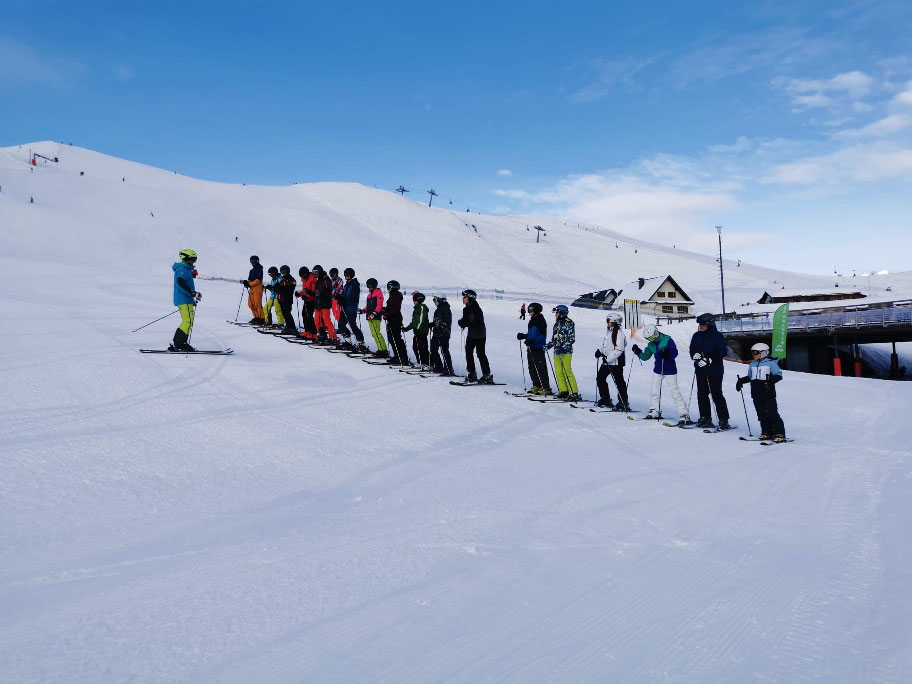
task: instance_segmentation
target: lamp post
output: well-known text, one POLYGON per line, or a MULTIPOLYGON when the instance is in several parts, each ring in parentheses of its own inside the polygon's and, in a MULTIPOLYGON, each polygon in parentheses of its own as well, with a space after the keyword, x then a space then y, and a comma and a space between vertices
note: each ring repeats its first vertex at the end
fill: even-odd
POLYGON ((725 312, 724 282, 724 273, 722 255, 722 247, 721 238, 722 226, 720 225, 715 226, 718 235, 719 253, 720 284, 721 288, 722 306, 722 317, 724 320, 725 312))

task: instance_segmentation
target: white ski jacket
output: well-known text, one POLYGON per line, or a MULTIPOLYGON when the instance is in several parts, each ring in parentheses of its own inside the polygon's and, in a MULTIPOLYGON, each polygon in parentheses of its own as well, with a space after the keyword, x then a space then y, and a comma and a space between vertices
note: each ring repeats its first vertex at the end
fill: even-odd
POLYGON ((609 365, 618 365, 618 360, 621 355, 625 351, 627 343, 627 339, 623 329, 619 328, 617 334, 617 344, 612 344, 612 331, 607 331, 600 347, 605 363, 609 365))

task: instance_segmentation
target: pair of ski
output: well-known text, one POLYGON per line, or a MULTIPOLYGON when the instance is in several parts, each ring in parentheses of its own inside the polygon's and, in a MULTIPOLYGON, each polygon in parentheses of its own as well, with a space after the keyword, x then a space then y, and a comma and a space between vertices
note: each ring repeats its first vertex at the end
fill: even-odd
POLYGON ((230 355, 234 353, 233 349, 229 348, 224 350, 201 350, 187 351, 164 349, 140 349, 140 353, 151 354, 161 354, 184 355, 230 355))
POLYGON ((758 437, 743 437, 743 436, 738 438, 742 441, 751 442, 757 442, 761 445, 766 446, 777 445, 781 444, 794 442, 796 440, 793 438, 786 438, 784 441, 778 442, 774 440, 762 440, 758 437))
POLYGON ((455 386, 461 386, 465 387, 472 386, 505 386, 507 383, 499 383, 495 382, 485 383, 481 383, 477 381, 473 381, 471 382, 463 380, 464 381, 454 381, 450 380, 448 384, 455 386))

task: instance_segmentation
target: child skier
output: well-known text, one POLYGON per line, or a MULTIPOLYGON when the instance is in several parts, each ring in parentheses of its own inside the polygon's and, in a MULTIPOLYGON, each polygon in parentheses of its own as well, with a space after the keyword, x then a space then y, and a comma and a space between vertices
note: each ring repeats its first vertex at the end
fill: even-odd
POLYGON ((531 314, 528 324, 526 333, 517 333, 517 340, 524 340, 529 368, 529 373, 532 383, 531 394, 540 395, 552 395, 546 356, 547 334, 547 322, 542 313, 543 309, 541 303, 533 302, 528 305, 527 311, 531 314))
POLYGON ((578 401, 582 400, 572 369, 572 358, 573 344, 575 340, 575 324, 569 317, 569 308, 564 305, 558 305, 552 310, 555 314, 555 322, 552 333, 552 338, 545 347, 549 349, 554 348, 554 370, 559 392, 557 396, 568 401, 578 401))
POLYGON ((777 399, 775 384, 783 379, 782 371, 778 365, 778 360, 769 357, 770 347, 764 343, 757 343, 750 348, 753 359, 749 364, 747 377, 738 377, 735 388, 740 392, 744 384, 750 383, 751 395, 761 426, 761 432, 760 439, 767 440, 772 436, 776 443, 781 443, 786 441, 784 424, 778 412, 777 399))
POLYGON ((251 268, 247 279, 240 282, 248 289, 248 305, 252 313, 253 318, 248 323, 258 325, 265 323, 264 317, 262 300, 263 290, 263 269, 258 256, 254 255, 250 257, 251 268))
POLYGON ((444 377, 451 377, 455 375, 449 350, 449 341, 452 323, 452 312, 445 296, 436 294, 433 298, 435 309, 431 327, 432 333, 430 347, 432 370, 444 377))
POLYGON ((368 289, 368 293, 365 308, 359 311, 366 315, 370 332, 378 350, 373 354, 377 358, 388 358, 389 354, 386 343, 381 330, 382 322, 382 314, 384 307, 384 297, 383 292, 378 286, 378 281, 372 277, 367 279, 365 283, 368 289))
POLYGON ((188 342, 195 316, 195 305, 201 300, 201 294, 195 291, 194 277, 196 273, 194 266, 198 256, 193 249, 184 249, 179 252, 180 261, 174 263, 172 267, 174 288, 173 293, 173 304, 178 307, 181 318, 181 323, 175 331, 172 344, 168 346, 169 351, 190 352, 195 350, 188 342))
POLYGON ((265 310, 264 321, 267 325, 272 325, 272 312, 274 311, 276 315, 276 320, 279 325, 284 327, 285 321, 277 296, 278 292, 276 289, 280 282, 279 268, 273 266, 268 269, 268 275, 272 278, 265 288, 268 293, 266 306, 265 310))
POLYGON ((428 345, 428 334, 430 327, 428 316, 429 310, 425 303, 425 295, 418 291, 413 291, 412 296, 414 306, 411 320, 408 326, 403 327, 403 332, 413 331, 412 349, 416 357, 417 365, 427 368, 430 364, 428 345))
POLYGON ((461 292, 464 306, 463 315, 457 324, 466 331, 465 354, 466 358, 467 382, 476 382, 480 384, 493 384, 494 380, 485 351, 486 337, 486 329, 483 312, 477 301, 477 293, 473 290, 467 289, 461 292), (473 352, 477 354, 482 373, 481 379, 477 377, 473 352))
POLYGON ((679 414, 678 425, 683 426, 691 423, 686 404, 677 383, 677 372, 675 359, 679 353, 673 339, 660 332, 654 324, 647 324, 642 331, 642 335, 649 343, 644 351, 634 344, 631 351, 642 361, 646 361, 654 355, 655 356, 651 394, 651 407, 645 419, 661 419, 661 393, 664 380, 667 379, 669 389, 676 404, 679 414))
POLYGON ((602 360, 597 373, 597 385, 600 397, 596 404, 601 407, 614 408, 620 411, 630 411, 627 389, 623 373, 625 363, 626 335, 621 327, 622 317, 620 313, 615 311, 610 311, 606 316, 607 330, 600 348, 595 350, 595 357, 602 360), (612 404, 608 382, 609 375, 612 377, 618 392, 619 399, 616 408, 612 404))
POLYGON ((338 268, 333 267, 328 271, 332 289, 332 294, 331 311, 336 323, 336 330, 338 330, 341 320, 341 301, 344 287, 344 283, 339 274, 338 268))

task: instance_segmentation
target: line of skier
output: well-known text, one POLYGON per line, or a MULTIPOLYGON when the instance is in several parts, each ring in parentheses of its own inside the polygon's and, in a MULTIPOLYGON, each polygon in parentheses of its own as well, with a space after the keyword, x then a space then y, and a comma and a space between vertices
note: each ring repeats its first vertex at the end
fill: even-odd
MULTIPOLYGON (((418 365, 442 376, 455 377, 449 346, 453 316, 446 295, 433 295, 434 312, 431 317, 423 292, 412 292, 413 309, 407 326, 402 312, 403 298, 398 280, 387 281, 385 296, 374 277, 366 279, 366 305, 360 309, 361 287, 353 268, 325 270, 318 264, 311 269, 300 267, 301 290, 288 265, 268 268, 268 284, 258 257, 253 255, 248 277, 240 281, 247 290, 252 325, 272 326, 273 315, 283 334, 298 335, 313 343, 330 345, 386 360, 391 365, 411 366, 403 334, 412 331, 412 351, 418 365), (377 351, 369 350, 358 320, 364 314, 377 351), (295 299, 300 300, 302 331, 296 327, 292 305, 295 299), (387 344, 381 328, 386 321, 387 344), (268 299, 263 307, 264 291, 268 299)), ((727 346, 723 335, 717 330, 713 314, 705 313, 697 317, 698 330, 693 334, 688 351, 695 367, 691 390, 696 386, 699 417, 694 425, 677 381, 677 348, 673 339, 649 323, 640 332, 647 341, 645 350, 633 343, 630 350, 640 361, 654 360, 648 419, 660 419, 663 388, 667 387, 678 410, 680 426, 713 427, 713 407, 721 430, 732 428, 722 385, 727 346)), ((550 340, 542 305, 534 301, 520 310, 530 314, 526 332, 516 333, 525 346, 533 396, 552 396, 547 351, 554 349, 552 372, 559 388, 557 398, 575 401, 582 400, 572 366, 575 326, 564 304, 553 307, 554 320, 550 340)), ((606 333, 596 351, 598 399, 595 406, 625 412, 631 410, 624 376, 627 342, 621 313, 609 310, 606 315, 606 333), (616 405, 612 400, 608 379, 612 380, 619 396, 616 405)), ((785 440, 785 428, 778 411, 775 384, 782 380, 782 372, 765 342, 753 345, 747 377, 737 377, 736 390, 750 383, 752 399, 761 424, 761 439, 785 440)), ((466 382, 493 385, 494 381, 485 349, 487 336, 484 315, 473 289, 462 290, 463 315, 456 323, 465 333, 466 382), (482 373, 478 375, 475 362, 476 356, 482 373)), ((194 308, 201 298, 194 285, 196 252, 187 249, 180 251, 180 261, 174 264, 174 302, 181 314, 181 323, 175 333, 171 351, 192 351, 188 338, 193 324, 194 308)))

